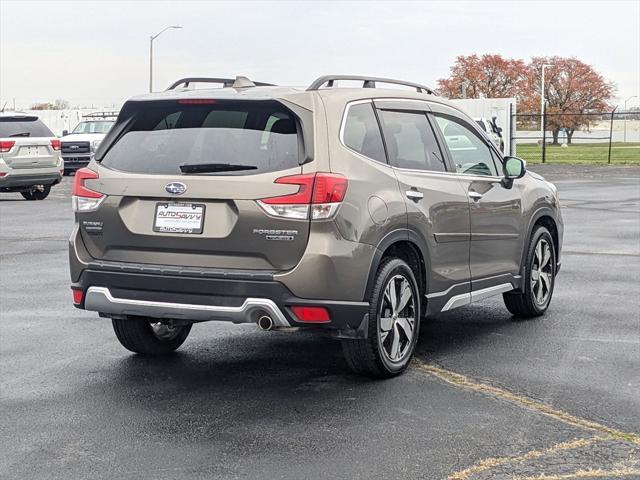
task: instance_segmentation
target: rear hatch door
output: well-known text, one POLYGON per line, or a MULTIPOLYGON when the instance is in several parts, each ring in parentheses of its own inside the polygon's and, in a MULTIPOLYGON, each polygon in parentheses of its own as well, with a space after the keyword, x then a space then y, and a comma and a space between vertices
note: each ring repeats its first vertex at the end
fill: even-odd
POLYGON ((94 258, 106 261, 228 269, 285 270, 297 265, 305 250, 309 232, 309 218, 282 218, 267 214, 256 200, 296 193, 301 186, 275 183, 278 178, 302 173, 301 159, 300 118, 277 101, 211 101, 207 103, 169 101, 157 102, 139 102, 130 118, 120 118, 120 131, 98 154, 102 161, 95 167, 100 178, 87 181, 87 187, 108 196, 97 211, 79 214, 80 229, 88 251, 94 258))

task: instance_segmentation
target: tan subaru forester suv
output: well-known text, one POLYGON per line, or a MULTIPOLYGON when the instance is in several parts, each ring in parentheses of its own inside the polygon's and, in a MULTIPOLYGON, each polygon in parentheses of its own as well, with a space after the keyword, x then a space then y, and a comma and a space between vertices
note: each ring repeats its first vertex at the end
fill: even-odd
POLYGON ((315 329, 341 340, 348 365, 358 373, 385 378, 404 372, 415 349, 421 322, 431 315, 502 293, 508 311, 523 317, 542 315, 549 307, 560 262, 563 226, 556 188, 537 174, 526 172, 522 159, 503 157, 469 117, 425 86, 398 80, 341 75, 320 77, 305 89, 274 86, 239 77, 232 79, 191 78, 179 80, 165 92, 135 97, 125 103, 116 122, 87 168, 77 171, 73 191, 76 224, 70 240, 70 265, 74 305, 111 319, 118 340, 130 351, 152 355, 172 352, 184 342, 194 323, 209 321, 255 323, 262 329, 315 329), (195 83, 218 83, 222 88, 192 88, 195 83))

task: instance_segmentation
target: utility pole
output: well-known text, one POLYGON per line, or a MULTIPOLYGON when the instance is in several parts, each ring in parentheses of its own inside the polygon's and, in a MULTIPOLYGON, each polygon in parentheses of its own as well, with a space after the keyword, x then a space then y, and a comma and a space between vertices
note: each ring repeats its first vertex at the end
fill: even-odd
POLYGON ((171 25, 173 26, 168 26, 155 35, 150 36, 149 67, 149 92, 151 93, 153 90, 153 41, 168 29, 180 29, 184 27, 177 25, 171 25))

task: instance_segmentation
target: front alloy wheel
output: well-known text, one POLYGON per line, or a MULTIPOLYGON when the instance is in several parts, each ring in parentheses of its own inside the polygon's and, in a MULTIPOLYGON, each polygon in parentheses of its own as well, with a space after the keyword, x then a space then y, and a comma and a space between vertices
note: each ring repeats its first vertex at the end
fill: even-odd
POLYGON ((551 263, 552 254, 551 247, 546 239, 541 238, 535 247, 534 260, 531 271, 531 289, 536 303, 541 306, 545 305, 552 291, 553 277, 553 267, 551 263))
POLYGON ((554 288, 556 267, 556 255, 554 243, 549 230, 542 226, 538 226, 532 233, 526 257, 522 290, 518 290, 503 294, 505 305, 514 316, 524 318, 538 316, 544 314, 550 303, 554 288))

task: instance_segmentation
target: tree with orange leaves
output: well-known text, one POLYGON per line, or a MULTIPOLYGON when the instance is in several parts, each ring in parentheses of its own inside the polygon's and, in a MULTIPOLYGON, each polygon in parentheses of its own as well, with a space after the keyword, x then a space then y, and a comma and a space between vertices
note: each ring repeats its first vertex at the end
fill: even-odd
POLYGON ((554 65, 546 68, 545 97, 547 104, 547 127, 551 129, 554 143, 558 143, 560 129, 565 129, 569 144, 575 131, 589 122, 585 113, 611 109, 608 103, 613 96, 615 89, 614 85, 606 80, 590 66, 575 58, 551 57, 534 57, 529 64, 517 59, 506 59, 499 55, 469 56, 458 56, 449 77, 438 81, 439 90, 441 94, 450 98, 490 98, 515 97, 518 103, 518 110, 530 113, 540 113, 540 92, 541 70, 543 64, 554 65))

